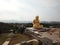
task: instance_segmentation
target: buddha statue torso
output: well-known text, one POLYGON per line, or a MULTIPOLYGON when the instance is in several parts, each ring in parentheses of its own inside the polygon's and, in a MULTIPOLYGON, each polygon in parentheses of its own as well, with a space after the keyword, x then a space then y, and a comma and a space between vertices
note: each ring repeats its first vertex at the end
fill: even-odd
POLYGON ((39 22, 39 20, 33 20, 34 25, 40 25, 39 22))

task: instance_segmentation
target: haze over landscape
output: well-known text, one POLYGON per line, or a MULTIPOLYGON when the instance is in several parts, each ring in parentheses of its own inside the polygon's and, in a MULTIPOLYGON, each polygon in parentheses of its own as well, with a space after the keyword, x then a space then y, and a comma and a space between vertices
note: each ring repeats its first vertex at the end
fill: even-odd
POLYGON ((0 22, 2 22, 6 21, 4 22, 9 21, 14 21, 12 20, 17 21, 32 21, 33 18, 34 20, 34 18, 37 14, 40 18, 40 21, 60 21, 60 0, 0 0, 0 22))

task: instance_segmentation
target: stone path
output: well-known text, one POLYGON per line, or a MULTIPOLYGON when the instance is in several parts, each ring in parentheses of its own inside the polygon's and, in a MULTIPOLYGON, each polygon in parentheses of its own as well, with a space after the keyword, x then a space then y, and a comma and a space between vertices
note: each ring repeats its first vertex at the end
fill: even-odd
POLYGON ((1 45, 8 45, 10 43, 11 39, 12 38, 7 38, 7 40, 1 45))
POLYGON ((10 41, 6 41, 1 45, 8 45, 10 41))
MULTIPOLYGON (((28 43, 33 42, 37 42, 39 41, 35 39, 31 39, 33 40, 25 41, 28 43)), ((14 45, 20 45, 20 43, 16 44, 14 45)), ((36 43, 35 45, 37 45, 36 43)))
POLYGON ((20 43, 16 44, 13 45, 20 45, 20 43))

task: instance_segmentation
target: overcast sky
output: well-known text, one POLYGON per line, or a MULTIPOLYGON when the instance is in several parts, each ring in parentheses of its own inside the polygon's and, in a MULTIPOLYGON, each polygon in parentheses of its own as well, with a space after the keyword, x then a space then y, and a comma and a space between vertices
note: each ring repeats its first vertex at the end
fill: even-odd
POLYGON ((44 21, 60 21, 60 0, 0 0, 0 21, 7 20, 14 20, 18 21, 16 20, 21 21, 32 21, 37 14, 40 18, 39 20, 44 21))

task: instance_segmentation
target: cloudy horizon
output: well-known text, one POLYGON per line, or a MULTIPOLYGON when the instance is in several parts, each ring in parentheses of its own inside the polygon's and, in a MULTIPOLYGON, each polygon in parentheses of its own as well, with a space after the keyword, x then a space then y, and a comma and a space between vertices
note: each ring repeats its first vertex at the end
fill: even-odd
POLYGON ((23 21, 32 21, 37 14, 40 18, 39 19, 39 20, 44 21, 60 21, 60 0, 0 0, 0 21, 9 20, 23 21))

